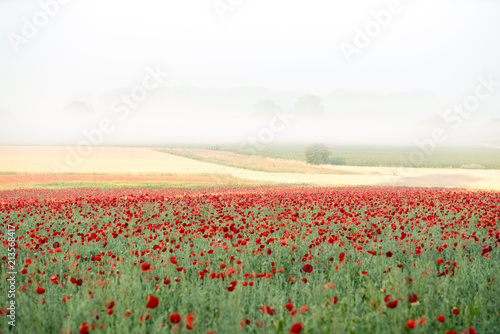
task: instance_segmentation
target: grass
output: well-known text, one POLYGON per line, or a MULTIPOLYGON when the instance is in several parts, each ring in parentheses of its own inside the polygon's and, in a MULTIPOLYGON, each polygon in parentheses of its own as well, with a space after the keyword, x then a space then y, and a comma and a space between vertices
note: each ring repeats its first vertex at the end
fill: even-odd
MULTIPOLYGON (((398 147, 342 146, 328 145, 333 157, 345 159, 345 164, 352 166, 370 166, 393 167, 441 168, 462 168, 469 165, 479 165, 486 169, 500 169, 500 151, 492 148, 439 148, 429 155, 425 155, 425 159, 421 163, 415 164, 410 163, 410 156, 416 152, 420 152, 414 147, 398 147)), ((287 158, 305 161, 305 157, 302 149, 298 148, 284 147, 270 147, 270 149, 257 153, 263 156, 287 158)))
POLYGON ((225 151, 219 151, 203 149, 181 149, 163 149, 161 152, 178 155, 195 160, 222 165, 234 168, 274 173, 288 173, 311 174, 335 174, 350 175, 355 174, 354 172, 332 169, 321 166, 311 165, 301 161, 288 160, 284 159, 271 159, 258 156, 253 156, 225 151))
MULTIPOLYGON (((314 188, 290 190, 272 188, 243 194, 187 196, 166 200, 164 196, 121 199, 101 197, 63 201, 49 200, 42 202, 31 201, 2 206, 0 220, 18 227, 13 233, 18 238, 16 288, 16 327, 7 327, 7 316, 0 317, 1 333, 79 333, 83 325, 96 328, 88 333, 208 333, 289 333, 293 324, 302 323, 301 334, 344 333, 442 333, 474 326, 479 333, 500 333, 500 286, 499 247, 493 248, 488 257, 482 256, 483 244, 493 245, 499 221, 490 208, 499 203, 498 194, 434 190, 371 188, 320 189, 314 188), (407 320, 425 318, 426 322, 411 331, 406 327, 407 320), (192 330, 186 330, 187 314, 195 314, 192 330), (182 321, 178 327, 169 320, 174 313, 179 313, 182 321), (151 308, 146 307, 151 295, 158 298, 158 304, 151 308), (384 297, 391 301, 399 300, 395 308, 388 308, 384 297), (407 297, 411 294, 418 295, 418 301, 411 303, 407 297), (442 324, 435 319, 440 313, 447 318, 442 324), (311 273, 302 269, 306 263, 314 267, 311 273), (284 308, 290 300, 294 314, 284 308), (81 285, 73 284, 70 279, 81 279, 81 285), (416 247, 422 244, 421 254, 416 255, 416 247), (446 268, 450 270, 449 274, 437 275, 446 268), (459 315, 452 314, 453 308, 459 308, 459 315), (228 289, 233 281, 237 282, 233 290, 228 289), (364 250, 356 248, 365 241, 364 250), (115 306, 105 307, 112 300, 115 306), (440 258, 451 263, 439 263, 440 258), (151 267, 142 269, 147 262, 151 267)), ((4 224, 0 249, 7 255, 8 230, 4 224)), ((0 284, 0 293, 6 305, 9 284, 0 284)), ((5 278, 8 266, 1 266, 0 273, 5 278)))
POLYGON ((186 181, 182 182, 144 182, 140 181, 122 182, 96 182, 84 181, 82 182, 74 181, 68 182, 31 183, 12 184, 0 186, 0 190, 24 188, 47 189, 79 188, 185 188, 216 187, 255 187, 267 185, 271 185, 271 183, 259 183, 257 182, 253 183, 225 182, 190 182, 186 181))
POLYGON ((91 173, 79 174, 75 173, 67 174, 15 174, 14 179, 9 176, 0 176, 0 189, 17 189, 21 188, 46 189, 81 188, 189 188, 212 187, 231 187, 254 186, 270 185, 275 183, 269 182, 262 182, 247 180, 231 176, 227 174, 204 173, 200 174, 102 174, 91 173))
MULTIPOLYGON (((363 146, 327 144, 332 153, 332 157, 345 159, 345 165, 352 166, 408 167, 427 168, 471 168, 500 169, 500 150, 486 147, 439 147, 417 164, 410 164, 410 156, 420 150, 415 146, 375 146, 361 145, 363 146)), ((189 148, 202 148, 246 154, 250 154, 264 157, 302 161, 306 162, 304 151, 307 144, 274 144, 251 152, 239 149, 236 145, 225 144, 225 145, 210 146, 202 145, 175 145, 170 147, 189 148)))

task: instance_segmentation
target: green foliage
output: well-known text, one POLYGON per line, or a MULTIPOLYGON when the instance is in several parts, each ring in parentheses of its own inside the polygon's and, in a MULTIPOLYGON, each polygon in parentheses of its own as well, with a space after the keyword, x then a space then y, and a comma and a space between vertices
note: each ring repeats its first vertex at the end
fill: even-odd
POLYGON ((329 163, 332 165, 346 165, 346 163, 345 158, 337 157, 331 157, 329 163))
MULTIPOLYGON (((417 148, 409 146, 374 146, 352 145, 329 145, 327 146, 334 149, 335 158, 341 158, 345 159, 345 165, 352 166, 410 167, 408 161, 410 156, 417 148)), ((484 147, 438 147, 433 154, 426 155, 424 160, 416 167, 423 168, 469 168, 475 165, 479 165, 485 169, 500 169, 500 149, 484 147)), ((255 154, 264 157, 305 161, 307 160, 304 154, 305 144, 276 144, 274 145, 269 145, 263 149, 255 152, 255 154)), ((227 145, 222 148, 222 150, 245 154, 243 151, 239 151, 236 146, 227 145)))
MULTIPOLYGON (((456 238, 448 241, 436 238, 436 243, 448 243, 449 247, 438 253, 433 247, 416 256, 413 243, 394 239, 396 232, 388 228, 375 235, 379 241, 376 248, 373 240, 365 244, 366 249, 377 249, 377 256, 355 250, 346 237, 333 244, 323 243, 321 249, 308 247, 322 237, 320 228, 307 224, 317 220, 317 211, 300 205, 296 212, 300 219, 289 216, 281 221, 285 226, 273 236, 278 237, 291 230, 295 236, 286 247, 278 247, 277 242, 266 244, 274 250, 272 254, 254 254, 259 231, 249 223, 261 228, 261 217, 287 216, 288 210, 279 205, 261 208, 256 202, 242 209, 237 203, 220 208, 212 205, 198 205, 195 216, 185 219, 186 229, 196 233, 196 228, 187 226, 201 218, 244 215, 248 221, 235 220, 230 222, 249 238, 247 246, 232 247, 229 239, 193 237, 187 239, 178 226, 167 234, 169 240, 182 240, 180 249, 167 244, 168 250, 140 253, 165 239, 164 230, 146 227, 141 234, 107 239, 105 249, 100 242, 81 242, 77 234, 96 224, 114 227, 118 216, 122 223, 129 209, 149 222, 174 222, 179 215, 173 212, 185 207, 187 196, 178 201, 172 200, 153 204, 147 200, 130 203, 118 200, 114 203, 112 215, 107 215, 110 209, 94 201, 84 202, 78 207, 57 207, 51 211, 40 210, 31 215, 21 208, 8 212, 0 212, 0 221, 5 221, 10 213, 9 223, 20 224, 15 235, 20 236, 39 226, 39 233, 45 235, 56 230, 75 236, 77 243, 63 234, 53 235, 44 248, 53 249, 53 242, 61 242, 64 252, 49 253, 40 249, 29 251, 23 244, 31 242, 27 237, 19 241, 23 249, 19 250, 16 265, 20 270, 28 256, 35 262, 27 268, 29 274, 17 275, 17 287, 28 286, 25 292, 16 291, 16 327, 7 327, 7 316, 0 317, 1 333, 60 333, 64 328, 78 334, 81 322, 96 324, 96 330, 89 333, 171 333, 173 327, 167 317, 175 311, 183 316, 182 333, 288 333, 292 324, 301 320, 305 333, 442 333, 474 326, 479 333, 499 333, 500 285, 498 281, 500 248, 494 248, 490 259, 481 256, 481 243, 471 243, 473 239, 456 238), (199 279, 198 272, 204 268, 216 273, 221 272, 220 261, 239 270, 231 279, 199 279), (436 264, 439 257, 458 262, 455 275, 438 276, 437 272, 454 265, 436 264), (312 274, 301 272, 303 254, 314 254, 312 274), (283 269, 268 279, 243 277, 244 273, 270 272, 272 268, 283 269), (404 325, 408 319, 426 317, 426 324, 410 331, 404 325), (291 316, 283 305, 292 300, 295 310, 307 305, 308 311, 291 316), (384 297, 389 294, 401 300, 396 309, 385 308, 384 297), (186 313, 196 313, 195 326, 190 332, 184 328, 186 313), (146 299, 151 293, 159 298, 159 306, 153 309, 145 309, 146 299), (103 260, 96 262, 84 257, 112 251, 118 259, 103 254, 103 260), (141 270, 139 260, 156 264, 156 269, 146 273, 141 270), (268 305, 277 311, 273 316, 260 312, 261 305, 268 305), (115 301, 114 314, 108 315, 104 305, 111 300, 115 301), (84 279, 82 287, 66 282, 72 276, 84 279), (58 274, 65 286, 50 283, 49 276, 58 274), (418 297, 418 303, 409 304, 406 297, 414 292, 418 297), (227 292, 229 280, 239 280, 233 292, 227 292), (38 282, 47 290, 43 295, 35 294, 38 282), (250 325, 240 328, 242 317, 253 320, 250 325), (141 323, 140 315, 149 312, 152 317, 141 323), (235 261, 230 261, 230 254, 242 263, 240 272, 235 261), (435 321, 438 314, 446 315, 445 323, 435 321), (339 262, 339 252, 346 252, 346 261, 339 262), (175 265, 168 261, 173 254, 180 262, 175 265), (243 286, 243 280, 255 281, 254 286, 243 286), (456 306, 461 313, 455 316, 450 311, 456 306), (263 328, 256 327, 254 322, 263 320, 263 328), (69 224, 66 215, 73 215, 74 223, 69 224), (48 214, 52 215, 46 222, 46 226, 40 225, 48 214), (385 256, 387 251, 394 251, 392 259, 385 256), (336 283, 335 287, 323 288, 326 283, 336 283), (187 272, 175 270, 181 266, 188 268, 187 272), (96 284, 98 280, 107 280, 105 285, 96 284), (171 278, 168 284, 163 283, 163 277, 171 278), (339 297, 337 303, 331 303, 333 296, 339 297), (131 317, 123 316, 126 311, 132 311, 131 317), (194 258, 203 265, 193 265, 194 258), (62 298, 69 295, 70 299, 63 303, 62 298), (361 275, 360 270, 367 270, 369 274, 361 275), (300 281, 304 277, 308 278, 307 284, 300 281), (214 254, 205 253, 213 248, 214 254), (68 267, 64 264, 79 263, 68 267), (97 324, 105 324, 101 330, 97 324)), ((488 230, 475 224, 483 216, 472 208, 456 207, 456 214, 442 212, 443 203, 436 201, 436 208, 420 204, 409 211, 394 211, 393 222, 414 221, 431 212, 438 219, 449 221, 470 214, 463 224, 471 222, 467 234, 474 233, 480 240, 488 235, 488 230)), ((359 222, 371 220, 363 228, 372 228, 371 223, 384 223, 383 217, 373 217, 364 204, 348 208, 349 215, 357 217, 359 222)), ((416 240, 428 236, 412 224, 407 224, 416 240)), ((435 224, 427 228, 428 232, 441 238, 441 225, 435 224)), ((326 210, 324 217, 340 214, 341 207, 326 210)), ((6 300, 8 284, 0 284, 0 293, 6 300)), ((331 231, 341 230, 341 224, 331 222, 331 231)), ((6 265, 0 268, 1 277, 6 277, 6 265)), ((350 223, 349 228, 355 232, 357 225, 350 223)), ((132 225, 147 223, 133 220, 132 225)), ((315 202, 319 209, 325 203, 315 202)))
MULTIPOLYGON (((334 150, 335 158, 341 158, 345 159, 345 165, 352 166, 400 167, 410 167, 408 162, 411 154, 419 149, 414 146, 391 146, 369 145, 350 145, 328 144, 327 146, 334 150)), ((461 147, 444 147, 438 147, 431 155, 425 155, 425 159, 416 167, 421 168, 469 168, 500 169, 500 150, 496 148, 471 146, 461 147)), ((276 143, 267 145, 261 149, 257 150, 253 150, 251 154, 235 144, 220 144, 219 149, 223 151, 273 158, 306 161, 304 150, 308 144, 300 143, 276 143)), ((190 148, 211 149, 212 145, 202 144, 193 145, 191 144, 178 144, 172 143, 163 148, 190 148)))
POLYGON ((214 181, 210 182, 196 181, 197 182, 183 181, 94 181, 67 181, 43 183, 25 183, 2 185, 0 187, 1 190, 22 188, 51 189, 76 188, 194 188, 220 186, 227 187, 256 187, 265 185, 269 185, 272 183, 261 182, 257 183, 245 183, 233 181, 227 181, 221 180, 218 176, 214 176, 214 181))
POLYGON ((318 144, 313 144, 308 146, 305 150, 306 162, 309 164, 319 165, 322 164, 326 164, 330 163, 331 152, 328 149, 324 144, 320 144, 316 143, 318 144))

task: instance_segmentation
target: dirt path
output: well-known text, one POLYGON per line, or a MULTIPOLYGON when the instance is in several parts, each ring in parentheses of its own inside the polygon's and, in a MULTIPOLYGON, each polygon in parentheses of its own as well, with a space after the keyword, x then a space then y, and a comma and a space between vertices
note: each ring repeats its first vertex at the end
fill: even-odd
POLYGON ((420 169, 379 167, 322 166, 322 168, 332 168, 337 174, 275 173, 247 170, 198 161, 157 151, 149 148, 109 147, 94 147, 89 155, 77 163, 71 164, 72 160, 67 160, 68 152, 65 147, 0 147, 0 173, 54 173, 58 171, 62 173, 143 174, 183 174, 228 174, 235 178, 272 183, 276 182, 283 183, 325 185, 381 185, 447 187, 500 190, 500 170, 446 169, 436 169, 424 168, 420 169))

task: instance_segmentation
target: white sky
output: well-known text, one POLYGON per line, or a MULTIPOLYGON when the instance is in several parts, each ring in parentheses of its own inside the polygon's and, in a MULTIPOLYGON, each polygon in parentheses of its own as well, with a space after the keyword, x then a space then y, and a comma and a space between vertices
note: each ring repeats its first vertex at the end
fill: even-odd
MULTIPOLYGON (((9 33, 21 34, 24 18, 30 19, 41 10, 38 0, 0 0, 0 109, 7 109, 13 113, 38 114, 50 108, 63 106, 74 93, 97 93, 134 84, 144 76, 144 67, 149 64, 159 64, 171 74, 167 85, 190 85, 207 87, 260 86, 281 90, 295 90, 306 93, 322 94, 338 89, 387 93, 420 89, 433 93, 445 104, 469 94, 476 84, 478 75, 496 74, 500 80, 500 0, 401 0, 401 13, 393 16, 390 24, 348 64, 339 49, 340 42, 352 43, 356 26, 363 28, 372 18, 369 12, 387 9, 390 0, 307 0, 244 0, 221 21, 212 5, 214 0, 69 0, 28 43, 19 46, 19 53, 15 52, 9 41, 9 33)), ((45 3, 57 0, 40 0, 45 3)))

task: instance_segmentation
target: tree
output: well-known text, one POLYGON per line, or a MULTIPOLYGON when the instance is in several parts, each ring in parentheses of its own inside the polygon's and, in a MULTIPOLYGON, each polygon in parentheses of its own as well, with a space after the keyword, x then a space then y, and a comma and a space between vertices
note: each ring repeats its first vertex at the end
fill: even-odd
POLYGON ((318 144, 313 144, 306 147, 305 152, 306 158, 306 162, 309 164, 319 165, 320 164, 328 164, 330 163, 330 159, 331 153, 325 145, 317 143, 318 144))
POLYGON ((324 109, 322 103, 322 98, 318 96, 314 95, 302 95, 297 101, 294 106, 294 110, 296 115, 301 118, 310 119, 321 119, 324 115, 324 109))

